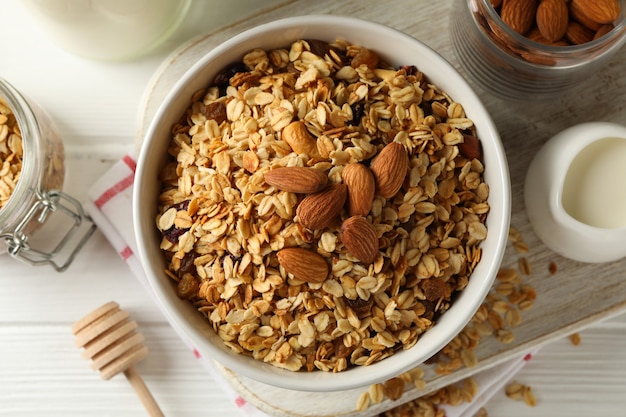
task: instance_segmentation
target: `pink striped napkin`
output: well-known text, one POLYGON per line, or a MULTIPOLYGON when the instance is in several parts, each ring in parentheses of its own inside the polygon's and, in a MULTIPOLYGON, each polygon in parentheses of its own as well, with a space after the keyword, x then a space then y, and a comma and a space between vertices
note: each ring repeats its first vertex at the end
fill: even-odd
MULTIPOLYGON (((84 205, 85 209, 116 251, 128 265, 133 274, 146 288, 147 292, 152 293, 137 255, 132 216, 132 194, 136 163, 133 155, 126 155, 106 172, 88 191, 88 200, 84 205)), ((477 383, 479 391, 472 402, 452 407, 445 406, 446 417, 472 417, 498 390, 502 389, 509 379, 526 364, 534 352, 530 352, 519 359, 515 359, 477 374, 473 377, 477 383)), ((198 351, 180 334, 179 336, 185 341, 193 353, 203 364, 243 414, 248 417, 261 417, 268 416, 244 400, 216 368, 213 362, 207 358, 202 358, 198 351)))

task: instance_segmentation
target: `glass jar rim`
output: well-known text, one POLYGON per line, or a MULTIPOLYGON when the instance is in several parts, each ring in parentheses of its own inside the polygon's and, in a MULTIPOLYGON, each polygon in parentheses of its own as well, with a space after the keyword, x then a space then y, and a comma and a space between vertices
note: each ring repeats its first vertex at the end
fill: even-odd
MULTIPOLYGON (((614 43, 619 46, 626 41, 626 7, 622 7, 619 17, 614 24, 614 28, 603 36, 583 44, 563 46, 555 45, 547 45, 534 41, 515 31, 504 22, 489 0, 468 0, 480 2, 491 21, 496 22, 501 30, 521 46, 530 52, 534 51, 549 54, 556 58, 567 58, 573 55, 578 55, 593 51, 607 44, 614 43)), ((622 6, 626 6, 626 1, 619 0, 622 6)))

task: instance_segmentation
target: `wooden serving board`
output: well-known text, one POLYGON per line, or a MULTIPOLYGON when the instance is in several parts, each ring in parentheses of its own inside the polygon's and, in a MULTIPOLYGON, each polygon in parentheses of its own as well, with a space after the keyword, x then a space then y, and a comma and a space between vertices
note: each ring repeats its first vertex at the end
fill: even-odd
MULTIPOLYGON (((523 255, 511 246, 507 250, 502 266, 516 268, 521 257, 527 258, 533 271, 523 281, 534 287, 538 295, 534 307, 522 314, 523 322, 514 329, 515 340, 506 345, 491 337, 482 339, 476 351, 479 362, 475 368, 465 368, 445 376, 437 375, 431 366, 424 366, 426 386, 425 390, 407 389, 401 399, 394 401, 386 400, 360 413, 356 411, 357 399, 368 387, 333 393, 308 393, 275 388, 238 375, 218 366, 232 386, 249 402, 270 415, 290 417, 305 416, 317 417, 336 416, 375 416, 400 404, 504 362, 542 344, 573 333, 597 321, 626 311, 626 260, 604 264, 583 264, 565 259, 546 248, 533 232, 526 216, 523 197, 523 189, 526 170, 533 156, 545 141, 564 128, 587 121, 610 121, 619 123, 626 120, 626 66, 620 64, 626 61, 626 48, 622 50, 602 71, 589 75, 589 81, 573 94, 554 100, 532 103, 503 101, 475 87, 500 130, 508 157, 512 184, 512 224, 521 234, 530 249, 523 255), (550 272, 550 263, 556 266, 556 273, 550 272)), ((200 57, 223 41, 248 28, 283 17, 307 14, 337 14, 354 16, 391 26, 417 38, 437 51, 464 73, 452 49, 448 29, 448 18, 459 5, 459 0, 395 0, 391 1, 369 0, 319 0, 314 2, 299 0, 286 3, 272 10, 192 40, 181 47, 166 60, 154 76, 145 94, 137 137, 141 140, 161 101, 171 87, 200 57)))

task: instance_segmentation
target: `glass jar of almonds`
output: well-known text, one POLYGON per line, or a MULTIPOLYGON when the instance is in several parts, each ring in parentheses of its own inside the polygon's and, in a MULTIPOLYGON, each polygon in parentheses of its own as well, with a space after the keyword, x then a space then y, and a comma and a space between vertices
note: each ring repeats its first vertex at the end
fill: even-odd
POLYGON ((555 97, 573 89, 606 63, 619 50, 626 40, 626 0, 456 0, 450 24, 452 43, 458 58, 467 75, 487 91, 502 98, 516 100, 531 100, 555 97))
POLYGON ((67 269, 76 254, 96 228, 84 211, 80 203, 62 191, 65 175, 64 150, 61 139, 51 119, 43 110, 27 100, 9 83, 0 78, 0 251, 27 263, 35 265, 49 264, 59 271, 67 269))

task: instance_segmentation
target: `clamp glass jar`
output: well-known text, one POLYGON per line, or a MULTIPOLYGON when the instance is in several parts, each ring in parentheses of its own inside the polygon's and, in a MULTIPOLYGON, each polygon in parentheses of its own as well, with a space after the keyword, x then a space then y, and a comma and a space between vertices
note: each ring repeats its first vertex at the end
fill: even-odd
POLYGON ((65 177, 64 148, 60 137, 52 121, 43 110, 26 100, 17 90, 0 77, 0 251, 5 251, 13 257, 33 265, 49 264, 59 271, 67 269, 75 255, 95 230, 95 225, 84 212, 81 203, 61 191, 65 177), (44 223, 51 221, 63 225, 60 236, 45 236, 45 244, 39 244, 35 235, 43 229, 44 223), (56 213, 63 216, 51 217, 56 213))
POLYGON ((455 0, 450 25, 452 44, 462 67, 466 70, 468 76, 486 90, 501 98, 517 100, 532 100, 557 97, 579 85, 595 71, 607 63, 626 41, 626 0, 619 0, 621 11, 619 17, 612 23, 614 28, 606 34, 588 42, 572 45, 545 44, 531 39, 512 30, 502 19, 489 0, 455 0))

